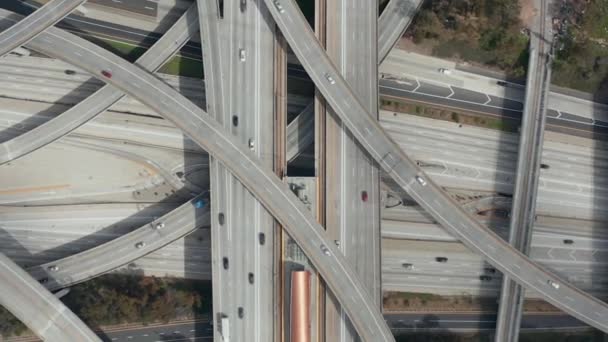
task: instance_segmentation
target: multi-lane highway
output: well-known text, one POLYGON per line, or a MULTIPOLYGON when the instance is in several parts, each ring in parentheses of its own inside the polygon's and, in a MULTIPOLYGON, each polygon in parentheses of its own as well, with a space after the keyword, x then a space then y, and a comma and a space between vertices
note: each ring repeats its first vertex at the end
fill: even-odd
MULTIPOLYGON (((517 166, 510 221, 509 243, 525 254, 529 253, 532 237, 532 230, 536 215, 536 207, 545 125, 547 95, 549 90, 551 69, 551 48, 552 36, 550 18, 547 14, 551 1, 545 0, 538 0, 533 2, 538 10, 534 18, 531 31, 527 81, 520 136, 517 166)), ((505 275, 503 281, 498 314, 496 341, 517 341, 521 317, 523 309, 524 291, 522 287, 505 275)))
POLYGON ((511 276, 524 286, 541 294, 546 300, 578 318, 604 331, 608 331, 608 305, 579 290, 532 261, 509 245, 499 236, 485 228, 462 209, 422 172, 419 168, 384 131, 365 109, 336 69, 314 35, 295 2, 290 0, 274 1, 266 0, 275 21, 321 93, 361 144, 392 178, 404 190, 448 230, 455 235, 469 247, 485 256, 494 266, 511 276))
MULTIPOLYGON (((379 193, 380 179, 377 165, 370 161, 364 150, 358 145, 344 125, 333 113, 332 108, 327 107, 327 114, 320 119, 324 120, 325 196, 325 225, 328 235, 336 244, 358 274, 377 307, 381 307, 380 246, 380 197, 379 193)), ((325 25, 326 45, 327 53, 373 119, 377 119, 378 95, 377 83, 378 71, 376 46, 378 39, 377 33, 378 17, 376 6, 369 6, 369 0, 337 0, 327 2, 327 13, 335 14, 328 17, 325 25)), ((341 309, 328 293, 325 314, 325 339, 329 341, 356 341, 357 337, 341 309)))
MULTIPOLYGON (((273 164, 274 139, 273 82, 273 52, 274 27, 269 24, 268 13, 259 1, 228 2, 223 5, 223 16, 219 19, 215 3, 199 4, 201 11, 200 21, 208 21, 202 29, 203 50, 211 50, 205 55, 212 55, 204 70, 213 74, 208 81, 210 85, 206 98, 214 102, 209 108, 227 132, 231 132, 236 140, 253 151, 262 165, 270 169, 273 164), (212 69, 214 63, 219 63, 219 69, 212 69), (221 107, 217 104, 222 101, 221 107)), ((258 236, 263 235, 267 246, 274 246, 273 218, 241 183, 217 160, 212 162, 211 183, 214 209, 224 218, 212 221, 214 268, 220 275, 214 282, 214 317, 227 317, 230 321, 230 328, 221 334, 228 333, 234 339, 249 339, 253 341, 267 341, 272 339, 275 333, 275 308, 279 302, 275 300, 276 279, 273 275, 274 250, 260 245, 258 236)), ((220 339, 218 329, 215 336, 220 339)))
MULTIPOLYGON (((50 143, 72 131, 104 111, 122 98, 124 94, 113 87, 105 86, 100 89, 83 101, 69 109, 57 117, 46 122, 19 136, 4 142, 0 146, 0 164, 8 162, 24 155, 50 143)), ((159 68, 194 35, 197 27, 197 11, 196 6, 192 5, 181 18, 177 20, 173 27, 166 32, 136 63, 141 67, 151 70, 155 70, 159 68)))
POLYGON ((422 2, 422 0, 390 0, 381 15, 378 21, 378 45, 377 50, 378 56, 377 58, 378 64, 381 64, 395 44, 397 43, 409 25, 422 2))
MULTIPOLYGON (((213 330, 214 338, 218 340, 228 339, 235 329, 229 327, 235 325, 233 295, 236 284, 234 277, 234 270, 230 270, 230 260, 236 261, 232 256, 233 248, 232 235, 224 229, 224 225, 232 225, 231 219, 226 222, 226 215, 230 215, 226 207, 226 196, 231 195, 226 192, 227 182, 226 178, 232 177, 219 160, 210 156, 210 187, 212 192, 217 195, 212 196, 212 207, 211 236, 212 242, 211 246, 212 266, 213 317, 226 317, 234 323, 228 327, 226 333, 219 329, 213 330), (224 217, 221 223, 220 216, 224 217)), ((206 108, 209 115, 213 117, 226 129, 230 129, 230 119, 226 119, 225 113, 229 106, 227 94, 227 81, 225 77, 228 62, 227 47, 224 43, 225 30, 221 29, 225 26, 215 2, 196 0, 199 11, 199 30, 202 49, 202 57, 205 73, 205 88, 206 108)))
MULTIPOLYGON (((309 214, 308 210, 272 172, 260 165, 253 153, 225 133, 218 123, 208 117, 206 113, 152 75, 134 67, 129 63, 88 42, 57 29, 49 29, 31 41, 29 46, 43 53, 63 59, 94 74, 101 75, 101 71, 112 72, 112 77, 103 76, 105 81, 117 87, 159 112, 173 122, 208 152, 222 161, 273 215, 299 244, 323 277, 344 308, 360 336, 365 339, 390 341, 394 339, 382 318, 378 309, 371 304, 371 300, 345 259, 340 254, 335 246, 326 239, 322 229, 309 214)), ((3 11, 2 27, 6 27, 18 17, 3 11)))
POLYGON ((4 55, 9 52, 23 45, 44 30, 62 19, 77 7, 87 0, 51 0, 34 12, 2 32, 0 35, 0 56, 4 55))
POLYGON ((101 341, 82 321, 52 294, 7 257, 0 253, 0 304, 7 309, 32 330, 38 336, 44 340, 53 341, 101 341))

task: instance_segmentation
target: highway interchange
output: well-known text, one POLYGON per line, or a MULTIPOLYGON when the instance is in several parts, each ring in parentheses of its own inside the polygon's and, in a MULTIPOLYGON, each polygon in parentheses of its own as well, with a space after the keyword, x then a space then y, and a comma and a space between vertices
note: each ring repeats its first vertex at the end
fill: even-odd
MULTIPOLYGON (((216 158, 221 160, 286 229, 299 243, 337 296, 361 337, 371 340, 380 338, 391 340, 392 336, 379 316, 378 310, 369 305, 370 300, 362 285, 333 243, 328 242, 320 227, 285 186, 272 176, 272 172, 259 164, 256 157, 234 138, 225 135, 219 124, 205 117, 205 113, 158 79, 97 47, 59 30, 50 28, 33 39, 28 45, 45 54, 58 57, 95 75, 147 105, 173 122, 194 141, 216 158), (111 72, 110 77, 99 75, 100 70, 111 72), (338 271, 344 275, 336 277, 338 271)), ((584 321, 600 328, 606 329, 604 304, 576 289, 510 248, 500 237, 483 227, 463 210, 454 200, 443 193, 383 130, 355 98, 352 91, 336 71, 306 26, 298 10, 291 1, 281 1, 280 6, 267 0, 268 8, 318 88, 362 145, 413 199, 420 203, 440 223, 450 229, 468 246, 486 256, 489 262, 552 303, 584 321), (302 39, 294 39, 293 32, 298 32, 302 39), (513 260, 511 265, 505 264, 503 260, 513 260), (547 283, 562 286, 548 288, 547 283), (309 47, 302 49, 302 45, 313 42, 309 47)), ((95 112, 92 117, 110 106, 115 100, 95 112)), ((115 98, 122 96, 119 92, 106 87, 116 93, 115 98)), ((107 272, 110 268, 106 268, 93 274, 107 272)), ((185 41, 193 32, 189 32, 181 41, 185 41)), ((46 144, 42 143, 21 155, 46 144)), ((6 18, 11 16, 3 11, 2 16, 6 18)), ((7 152, 7 161, 14 158, 7 152)), ((2 25, 11 26, 5 19, 2 25)), ((173 177, 167 171, 164 176, 173 177)), ((58 138, 61 133, 48 141, 58 138)), ((132 258, 120 263, 128 263, 132 258)))
MULTIPOLYGON (((64 60, 92 73, 102 70, 112 70, 115 76, 105 80, 159 112, 164 114, 202 147, 217 158, 235 174, 239 174, 239 180, 247 186, 285 228, 292 237, 297 241, 313 262, 345 309, 362 338, 370 340, 393 340, 393 336, 385 324, 378 309, 369 305, 368 296, 350 267, 334 245, 326 242, 319 226, 289 189, 264 168, 260 166, 248 149, 235 142, 233 138, 225 136, 218 123, 207 118, 205 113, 174 90, 152 76, 132 67, 130 63, 112 55, 103 49, 56 29, 50 28, 31 41, 29 45, 36 50, 52 56, 61 56, 64 60), (331 251, 331 256, 327 256, 320 247, 325 247, 331 251), (142 91, 146 84, 146 92, 142 91)), ((6 12, 2 12, 5 17, 3 25, 7 27, 6 12)))

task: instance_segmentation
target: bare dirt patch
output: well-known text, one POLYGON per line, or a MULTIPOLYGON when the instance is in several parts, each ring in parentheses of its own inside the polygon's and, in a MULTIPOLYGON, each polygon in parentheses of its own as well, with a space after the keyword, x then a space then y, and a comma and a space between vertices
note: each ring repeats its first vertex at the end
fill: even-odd
POLYGON ((534 0, 520 0, 520 4, 521 8, 519 17, 522 23, 523 27, 530 29, 532 24, 533 18, 537 13, 539 11, 535 8, 534 4, 534 0))

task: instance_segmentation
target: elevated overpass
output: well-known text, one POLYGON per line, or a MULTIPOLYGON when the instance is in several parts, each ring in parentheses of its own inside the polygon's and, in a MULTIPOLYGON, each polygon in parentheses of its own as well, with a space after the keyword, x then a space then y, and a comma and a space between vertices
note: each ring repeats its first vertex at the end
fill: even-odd
POLYGON ((395 181, 404 190, 437 220, 443 226, 470 248, 486 257, 489 262, 504 273, 506 273, 522 285, 541 294, 544 299, 580 319, 604 331, 608 331, 608 306, 603 302, 586 294, 537 264, 508 244, 499 236, 484 227, 465 211, 438 186, 427 177, 422 171, 400 148, 386 133, 364 108, 346 82, 340 75, 315 37, 295 2, 291 0, 275 1, 265 0, 275 20, 298 58, 324 97, 361 144, 395 181), (551 284, 558 284, 557 288, 551 284))
POLYGON ((7 309, 34 332, 40 339, 51 341, 101 341, 81 320, 50 292, 4 255, 0 253, 0 304, 7 309))
MULTIPOLYGON (((379 310, 375 307, 354 272, 333 244, 328 241, 322 229, 309 214, 308 210, 284 183, 283 183, 269 170, 260 165, 251 151, 226 134, 224 130, 202 110, 154 76, 95 45, 57 29, 51 29, 31 41, 29 46, 38 51, 62 59, 94 74, 100 75, 102 70, 112 72, 112 77, 103 79, 149 106, 173 122, 202 147, 221 161, 254 194, 285 228, 289 235, 296 240, 326 281, 353 323, 358 333, 363 339, 377 341, 393 341, 394 338, 385 323, 379 310)), ((20 17, 3 10, 1 27, 8 26, 20 17)))

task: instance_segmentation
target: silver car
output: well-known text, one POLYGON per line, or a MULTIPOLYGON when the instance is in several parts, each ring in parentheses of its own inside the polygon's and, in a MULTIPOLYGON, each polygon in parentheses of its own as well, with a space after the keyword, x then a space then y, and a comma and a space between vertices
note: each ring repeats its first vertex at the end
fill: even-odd
POLYGON ((276 0, 274 2, 274 4, 275 6, 279 12, 280 13, 284 13, 284 9, 281 4, 280 1, 276 0))
POLYGON ((421 185, 426 187, 427 183, 421 176, 415 176, 416 181, 421 185))
POLYGON ((324 245, 321 245, 320 248, 323 253, 327 256, 331 256, 332 255, 330 250, 324 245))

